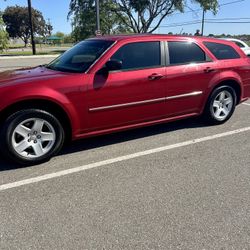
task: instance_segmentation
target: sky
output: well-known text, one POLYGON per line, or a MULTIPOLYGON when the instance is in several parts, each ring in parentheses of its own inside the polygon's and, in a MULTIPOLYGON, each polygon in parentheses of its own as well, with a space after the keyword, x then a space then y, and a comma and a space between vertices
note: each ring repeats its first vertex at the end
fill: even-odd
MULTIPOLYGON (((72 29, 70 21, 67 21, 67 16, 69 9, 70 0, 32 0, 32 6, 42 12, 45 19, 50 19, 53 26, 53 32, 61 31, 67 34, 71 32, 72 29)), ((167 33, 169 32, 178 33, 182 32, 193 33, 198 29, 202 28, 200 23, 189 25, 177 26, 172 24, 201 20, 202 16, 202 10, 199 10, 201 6, 192 3, 188 0, 189 9, 186 9, 186 13, 176 13, 171 16, 166 18, 162 23, 160 28, 155 32, 160 33, 167 33), (163 27, 168 25, 173 25, 173 27, 163 27), (193 11, 190 11, 190 7, 193 11)), ((247 19, 237 20, 238 21, 245 21, 250 22, 250 18, 249 12, 250 8, 250 0, 219 0, 220 7, 217 14, 213 16, 212 12, 206 12, 206 18, 209 19, 242 18, 249 18, 247 21, 247 19), (234 1, 235 3, 223 5, 234 1)), ((224 24, 219 24, 205 23, 204 35, 213 34, 230 34, 234 35, 243 34, 250 34, 250 23, 224 24)), ((3 11, 8 6, 18 5, 23 6, 27 6, 27 0, 8 0, 5 2, 0 0, 0 10, 3 11)))

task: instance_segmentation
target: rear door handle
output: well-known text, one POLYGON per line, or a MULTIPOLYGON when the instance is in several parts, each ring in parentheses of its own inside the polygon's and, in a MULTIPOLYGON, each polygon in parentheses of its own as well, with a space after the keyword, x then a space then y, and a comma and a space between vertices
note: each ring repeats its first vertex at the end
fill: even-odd
POLYGON ((163 78, 163 75, 156 73, 154 73, 147 78, 151 81, 155 80, 159 80, 159 79, 163 78))
POLYGON ((210 67, 208 67, 204 69, 205 74, 206 73, 210 73, 215 71, 216 70, 210 67))

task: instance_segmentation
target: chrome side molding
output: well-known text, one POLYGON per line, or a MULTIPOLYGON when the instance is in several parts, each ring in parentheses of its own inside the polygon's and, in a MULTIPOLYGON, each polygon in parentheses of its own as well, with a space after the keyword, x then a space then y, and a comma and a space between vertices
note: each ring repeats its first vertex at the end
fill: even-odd
POLYGON ((204 92, 200 91, 197 91, 189 93, 185 94, 179 95, 174 96, 166 97, 166 100, 170 100, 182 98, 187 97, 197 96, 202 94, 204 92))
POLYGON ((127 103, 114 105, 108 106, 106 106, 94 108, 89 109, 90 112, 106 110, 113 109, 121 108, 126 107, 139 106, 137 105, 149 104, 153 103, 164 102, 166 98, 164 96, 163 98, 153 99, 142 101, 127 103))
POLYGON ((203 92, 201 91, 197 91, 193 92, 180 95, 165 97, 154 99, 147 100, 135 102, 121 104, 106 106, 98 107, 89 109, 89 112, 93 112, 100 111, 116 109, 120 108, 137 106, 145 104, 151 104, 155 103, 164 102, 170 100, 178 99, 182 98, 195 96, 202 95, 203 92))

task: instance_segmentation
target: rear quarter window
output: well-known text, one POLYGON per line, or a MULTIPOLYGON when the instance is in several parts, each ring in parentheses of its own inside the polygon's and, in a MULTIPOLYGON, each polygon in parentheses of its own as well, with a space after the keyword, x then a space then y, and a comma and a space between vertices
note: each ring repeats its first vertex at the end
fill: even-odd
POLYGON ((204 42, 204 44, 217 59, 219 60, 236 59, 241 58, 241 57, 235 49, 229 45, 212 42, 204 42))

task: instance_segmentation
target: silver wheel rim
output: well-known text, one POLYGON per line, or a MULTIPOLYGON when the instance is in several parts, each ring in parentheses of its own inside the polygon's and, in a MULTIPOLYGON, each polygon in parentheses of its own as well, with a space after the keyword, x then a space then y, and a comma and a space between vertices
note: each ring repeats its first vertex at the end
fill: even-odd
POLYGON ((32 159, 39 158, 43 156, 49 152, 54 145, 56 140, 56 134, 54 129, 52 125, 48 121, 38 118, 26 119, 28 120, 23 121, 19 124, 17 126, 13 132, 12 136, 12 140, 11 140, 13 148, 17 154, 28 159, 32 159))
POLYGON ((214 100, 212 107, 212 111, 214 116, 217 120, 222 121, 226 119, 230 114, 232 110, 233 106, 233 98, 232 94, 228 91, 224 90, 218 94, 214 100))

